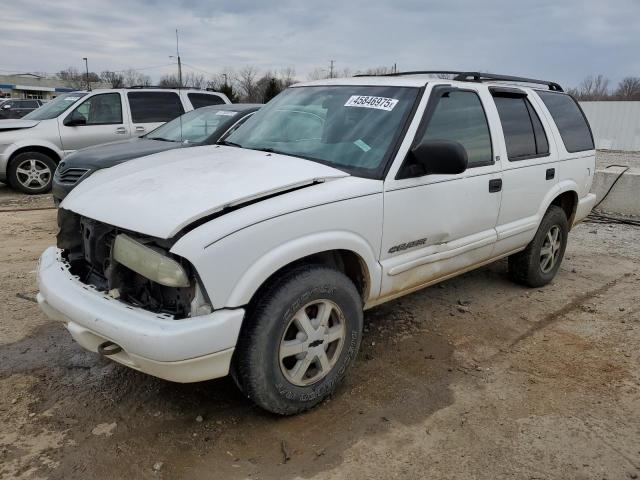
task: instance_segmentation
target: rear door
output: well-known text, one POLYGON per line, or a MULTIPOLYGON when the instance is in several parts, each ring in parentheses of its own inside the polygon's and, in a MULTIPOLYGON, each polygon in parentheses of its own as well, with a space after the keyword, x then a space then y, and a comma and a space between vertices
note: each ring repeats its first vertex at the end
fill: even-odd
POLYGON ((181 99, 177 92, 171 91, 135 91, 127 91, 127 98, 131 116, 133 136, 141 136, 163 124, 181 115, 185 112, 181 99))
POLYGON ((557 185, 557 150, 546 118, 541 112, 536 98, 523 89, 506 87, 490 87, 502 128, 502 138, 498 154, 501 160, 503 175, 502 205, 496 229, 498 237, 495 254, 504 254, 524 246, 532 239, 544 213, 541 209, 545 198, 557 185))
POLYGON ((89 96, 71 111, 58 117, 58 122, 63 150, 67 153, 83 148, 103 143, 125 139, 131 136, 127 117, 124 113, 122 96, 120 92, 109 92, 107 93, 99 93, 89 96), (70 122, 73 118, 84 119, 84 124, 72 126, 70 122))
POLYGON ((422 286, 479 264, 491 258, 496 238, 495 227, 501 203, 501 171, 493 157, 494 131, 488 127, 497 123, 497 114, 491 104, 491 98, 485 86, 470 86, 464 89, 445 85, 433 87, 420 127, 412 145, 431 140, 452 140, 461 143, 466 149, 469 160, 468 170, 458 175, 424 174, 412 165, 408 156, 396 174, 391 171, 385 183, 383 241, 380 261, 383 267, 382 297, 390 297, 422 286))

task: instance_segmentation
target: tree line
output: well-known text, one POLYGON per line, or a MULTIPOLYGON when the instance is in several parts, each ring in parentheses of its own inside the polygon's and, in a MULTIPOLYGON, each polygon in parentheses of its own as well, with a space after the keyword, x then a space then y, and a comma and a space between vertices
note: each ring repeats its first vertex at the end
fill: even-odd
MULTIPOLYGON (((239 70, 227 69, 216 74, 208 74, 191 71, 184 73, 182 80, 182 87, 201 89, 210 89, 224 93, 232 102, 265 103, 292 84, 297 82, 295 70, 289 67, 274 71, 259 72, 255 67, 247 66, 239 70)), ((580 101, 640 100, 640 77, 630 76, 624 78, 613 88, 608 78, 603 75, 587 76, 578 86, 566 90, 580 101)), ((89 72, 89 82, 94 83, 101 83, 112 88, 119 88, 137 86, 152 86, 151 77, 132 69, 117 72, 107 70, 100 73, 89 72)), ((349 77, 360 74, 371 75, 382 75, 396 72, 396 67, 379 66, 353 72, 347 68, 330 72, 327 68, 316 68, 306 75, 308 80, 328 79, 331 74, 335 77, 349 77)), ((59 72, 57 76, 73 88, 86 88, 86 74, 72 67, 59 72)), ((160 76, 157 86, 169 88, 176 88, 181 85, 177 73, 160 76)), ((439 78, 450 78, 446 74, 439 78)))

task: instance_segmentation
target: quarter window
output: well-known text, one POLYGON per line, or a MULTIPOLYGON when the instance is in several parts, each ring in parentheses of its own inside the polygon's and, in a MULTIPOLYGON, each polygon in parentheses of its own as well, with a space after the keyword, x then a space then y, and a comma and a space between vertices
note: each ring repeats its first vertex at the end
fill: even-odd
POLYGON ((536 92, 544 103, 554 120, 557 126, 565 147, 568 152, 576 152, 595 149, 591 132, 585 117, 577 103, 570 95, 560 93, 541 91, 536 92))
POLYGON ((444 94, 439 100, 422 138, 420 143, 435 140, 447 140, 456 141, 463 145, 467 152, 469 168, 492 164, 492 148, 490 134, 487 119, 479 97, 475 92, 465 91, 451 91, 444 94))
POLYGON ((196 109, 207 106, 224 104, 225 103, 221 97, 217 95, 213 94, 195 93, 188 93, 188 97, 194 109, 196 109))
POLYGON ((184 113, 183 107, 179 97, 175 92, 127 92, 131 111, 133 123, 143 123, 166 122, 184 113))
POLYGON ((509 161, 516 161, 548 155, 549 151, 548 141, 540 119, 525 95, 499 95, 494 92, 494 99, 501 122, 506 144, 507 154, 509 161))
POLYGON ((108 93, 106 94, 99 94, 92 96, 80 104, 75 110, 72 115, 77 116, 83 116, 86 120, 86 125, 122 124, 122 110, 120 93, 108 93))

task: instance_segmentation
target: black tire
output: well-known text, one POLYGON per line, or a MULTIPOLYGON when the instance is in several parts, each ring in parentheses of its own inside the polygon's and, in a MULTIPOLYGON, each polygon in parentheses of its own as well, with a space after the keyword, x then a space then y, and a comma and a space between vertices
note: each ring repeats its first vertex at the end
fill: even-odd
POLYGON ((41 152, 27 151, 16 155, 10 162, 8 170, 8 180, 11 187, 28 194, 38 194, 45 193, 51 190, 53 175, 56 169, 56 162, 49 156, 41 152), (31 174, 23 173, 28 170, 31 174))
MULTIPOLYGON (((235 354, 234 377, 240 388, 251 400, 264 409, 277 414, 291 415, 303 412, 319 404, 335 390, 355 360, 361 341, 363 321, 362 300, 353 283, 341 272, 320 265, 308 265, 293 269, 266 288, 250 309, 242 329, 235 354), (340 319, 338 323, 344 326, 344 337, 340 342, 341 347, 333 350, 333 367, 321 368, 319 357, 309 357, 317 359, 318 363, 312 363, 309 371, 315 370, 318 375, 325 375, 311 385, 301 386, 292 383, 285 375, 286 370, 280 357, 280 348, 295 323, 293 319, 308 304, 313 311, 315 302, 331 304, 330 315, 340 319)), ((287 361, 302 363, 297 357, 288 357, 287 361)), ((335 348, 330 345, 315 345, 314 348, 335 348)), ((318 322, 321 314, 316 313, 318 322)), ((318 342, 311 342, 309 348, 318 342)))
POLYGON ((534 238, 523 251, 510 256, 508 260, 509 277, 516 282, 531 287, 538 287, 548 284, 555 276, 561 264, 567 244, 568 232, 568 222, 564 210, 557 206, 551 205, 545 214, 542 220, 534 238), (547 247, 550 240, 547 235, 553 236, 557 228, 560 245, 556 248, 553 263, 543 268, 548 255, 543 258, 542 247, 547 247))

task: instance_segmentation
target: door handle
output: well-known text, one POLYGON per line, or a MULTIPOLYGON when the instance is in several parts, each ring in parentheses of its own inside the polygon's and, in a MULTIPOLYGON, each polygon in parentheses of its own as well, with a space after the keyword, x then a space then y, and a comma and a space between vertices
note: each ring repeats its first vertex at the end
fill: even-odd
POLYGON ((145 131, 145 127, 141 126, 136 126, 135 129, 136 132, 143 132, 145 131))
POLYGON ((555 170, 554 168, 550 168, 546 170, 546 180, 550 180, 554 178, 555 176, 555 170))
POLYGON ((115 131, 116 134, 126 134, 127 132, 126 128, 124 127, 117 127, 115 131))
POLYGON ((501 191, 502 187, 502 179, 493 179, 489 180, 489 192, 491 193, 495 193, 501 191))

